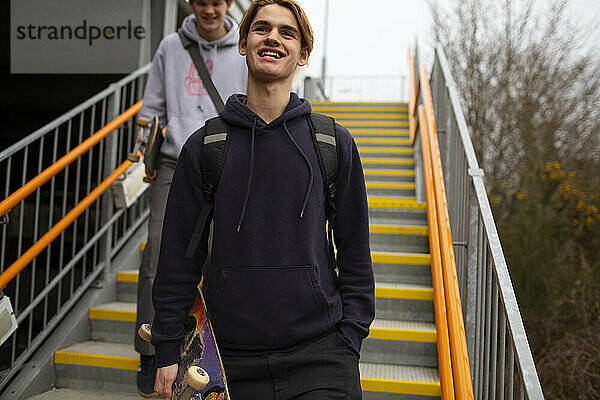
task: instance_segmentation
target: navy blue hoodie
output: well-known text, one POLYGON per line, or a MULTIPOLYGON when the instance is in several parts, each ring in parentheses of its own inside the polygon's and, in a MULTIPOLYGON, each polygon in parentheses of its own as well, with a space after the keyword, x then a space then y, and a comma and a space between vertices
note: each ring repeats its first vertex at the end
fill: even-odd
MULTIPOLYGON (((337 214, 334 231, 339 273, 339 291, 328 266, 324 184, 307 119, 311 109, 309 102, 292 93, 287 107, 281 116, 268 124, 246 106, 244 95, 232 95, 220 115, 230 124, 230 141, 225 165, 214 199, 214 227, 211 262, 203 288, 215 335, 222 353, 278 351, 337 329, 352 349, 358 353, 374 316, 374 279, 370 254, 367 199, 362 168, 357 148, 348 130, 336 124, 340 160, 336 196, 337 214)), ((178 349, 182 339, 186 316, 196 296, 196 287, 202 276, 202 266, 207 254, 208 228, 193 260, 184 257, 197 218, 204 203, 201 150, 205 129, 201 128, 187 140, 179 157, 169 194, 164 220, 160 255, 153 290, 155 317, 152 330, 159 368, 178 362, 178 349)))

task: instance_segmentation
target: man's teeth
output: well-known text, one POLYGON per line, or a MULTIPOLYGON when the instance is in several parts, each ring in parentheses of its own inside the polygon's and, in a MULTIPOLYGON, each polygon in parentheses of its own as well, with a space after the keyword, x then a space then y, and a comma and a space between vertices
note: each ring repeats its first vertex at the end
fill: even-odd
POLYGON ((281 58, 281 55, 277 53, 268 51, 265 51, 261 53, 261 57, 269 56, 272 57, 277 58, 277 59, 281 58))

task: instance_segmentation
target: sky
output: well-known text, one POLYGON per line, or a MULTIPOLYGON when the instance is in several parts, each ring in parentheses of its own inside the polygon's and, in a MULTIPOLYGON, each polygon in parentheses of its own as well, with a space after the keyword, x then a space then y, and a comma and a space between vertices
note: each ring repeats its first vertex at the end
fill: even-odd
MULTIPOLYGON (((429 32, 431 21, 427 0, 329 0, 329 23, 327 39, 327 75, 406 75, 408 70, 407 63, 407 46, 414 43, 415 38, 419 38, 419 45, 425 51, 432 46, 429 32)), ((308 76, 320 76, 324 41, 325 0, 299 0, 311 22, 315 37, 315 43, 309 64, 302 73, 308 76)), ((597 43, 600 43, 600 0, 570 0, 569 14, 574 24, 590 31, 597 43)), ((437 0, 441 6, 453 7, 458 0, 437 0)), ((537 0, 540 7, 550 4, 550 0, 537 0)))

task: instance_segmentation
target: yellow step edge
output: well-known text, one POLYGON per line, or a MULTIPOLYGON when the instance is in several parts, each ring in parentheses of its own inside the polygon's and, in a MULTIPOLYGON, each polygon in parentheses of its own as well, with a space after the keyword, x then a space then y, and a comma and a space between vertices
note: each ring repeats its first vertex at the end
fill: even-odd
POLYGON ((413 198, 406 197, 384 196, 368 196, 368 206, 371 208, 395 208, 418 209, 426 209, 426 203, 417 201, 413 198))
POLYGON ((375 291, 375 297, 383 298, 402 299, 418 300, 429 301, 433 300, 434 296, 433 289, 431 288, 405 287, 393 287, 377 286, 376 284, 375 291))
POLYGON ((382 182, 366 182, 366 187, 369 188, 376 189, 374 188, 387 189, 415 189, 415 183, 404 183, 382 182))
POLYGON ((139 271, 119 271, 117 274, 117 281, 120 282, 138 282, 139 271))
POLYGON ((408 113, 408 107, 401 107, 393 106, 389 107, 375 106, 366 107, 356 106, 337 106, 321 105, 317 105, 312 107, 312 111, 317 113, 340 112, 357 112, 361 113, 376 112, 389 112, 408 113))
POLYGON ((60 350, 54 353, 54 364, 65 364, 86 366, 110 368, 124 369, 127 370, 137 370, 140 364, 139 357, 122 356, 91 353, 78 352, 66 350, 60 350))
POLYGON ((360 153, 371 152, 379 153, 396 154, 414 154, 414 150, 412 148, 402 147, 378 147, 360 146, 359 144, 358 148, 360 153))
POLYGON ((385 169, 363 169, 364 176, 365 175, 370 175, 368 176, 374 175, 399 176, 414 176, 416 171, 412 170, 407 170, 385 169))
POLYGON ((124 321, 129 322, 136 322, 136 310, 121 310, 93 307, 89 309, 88 314, 89 319, 104 320, 124 321))
POLYGON ((420 395, 441 396, 440 382, 417 381, 407 380, 400 380, 379 378, 367 377, 361 377, 361 387, 363 391, 368 391, 392 393, 398 393, 420 395))
POLYGON ((336 119, 336 122, 345 127, 408 127, 408 121, 379 120, 358 120, 340 119, 336 119))
POLYGON ((408 139, 386 138, 356 138, 355 141, 358 144, 410 144, 410 140, 408 139))
POLYGON ((383 133, 371 131, 360 131, 350 130, 353 137, 370 136, 389 136, 399 138, 406 139, 410 138, 408 133, 401 133, 393 132, 383 133))
POLYGON ((348 104, 363 104, 392 105, 406 107, 408 107, 408 101, 336 101, 320 99, 309 100, 311 104, 337 104, 341 105, 348 104))
POLYGON ((428 226, 419 226, 397 225, 375 224, 370 224, 369 227, 371 233, 389 234, 410 235, 415 235, 428 236, 428 226))
POLYGON ((400 135, 404 136, 409 134, 408 129, 392 129, 384 128, 380 129, 362 128, 354 127, 348 129, 352 135, 360 134, 385 135, 400 135))
POLYGON ((368 338, 373 339, 391 340, 436 343, 437 341, 437 334, 435 330, 409 329, 397 329, 389 328, 371 327, 368 338))
MULTIPOLYGON (((370 163, 371 164, 380 164, 401 165, 406 164, 404 160, 404 159, 395 158, 373 157, 361 157, 361 162, 364 164, 370 163)), ((414 161, 409 164, 414 164, 414 161)))
POLYGON ((431 259, 430 254, 414 253, 396 253, 386 252, 372 251, 371 253, 372 261, 378 263, 404 264, 419 265, 431 265, 431 259))
POLYGON ((146 244, 146 241, 142 241, 140 245, 140 250, 143 252, 145 248, 146 244))
POLYGON ((398 122, 406 123, 408 118, 407 113, 398 112, 380 113, 366 112, 368 113, 357 113, 331 112, 326 114, 337 119, 347 120, 364 119, 386 120, 385 119, 399 120, 398 122))

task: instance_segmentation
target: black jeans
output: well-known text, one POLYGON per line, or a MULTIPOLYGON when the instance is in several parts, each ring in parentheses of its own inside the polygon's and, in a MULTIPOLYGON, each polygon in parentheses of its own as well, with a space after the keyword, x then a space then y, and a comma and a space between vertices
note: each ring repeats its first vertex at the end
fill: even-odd
POLYGON ((361 400, 362 396, 357 354, 348 346, 337 331, 325 336, 301 345, 288 352, 281 352, 258 356, 234 356, 228 355, 222 357, 232 400, 361 400))

